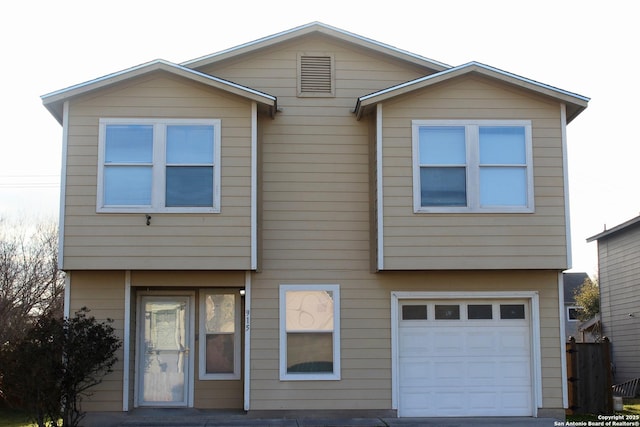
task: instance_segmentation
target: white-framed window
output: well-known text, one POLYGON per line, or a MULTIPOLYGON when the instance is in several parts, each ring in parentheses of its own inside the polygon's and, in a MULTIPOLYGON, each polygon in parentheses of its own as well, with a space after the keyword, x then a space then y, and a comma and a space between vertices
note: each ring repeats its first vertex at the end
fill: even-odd
POLYGON ((204 212, 215 213, 220 211, 220 119, 148 119, 126 118, 102 118, 99 122, 99 143, 97 212, 204 212))
POLYGON ((574 322, 579 320, 578 316, 579 314, 580 307, 576 306, 569 306, 566 308, 567 312, 567 320, 570 321, 574 322))
POLYGON ((199 380, 219 380, 240 379, 241 359, 241 337, 240 296, 237 290, 211 288, 199 290, 199 380))
POLYGON ((341 376, 340 363, 340 294, 339 285, 280 285, 280 380, 340 380, 341 376))
POLYGON ((414 212, 419 213, 456 212, 516 212, 529 213, 534 211, 532 143, 531 121, 523 120, 413 120, 412 125, 414 212))

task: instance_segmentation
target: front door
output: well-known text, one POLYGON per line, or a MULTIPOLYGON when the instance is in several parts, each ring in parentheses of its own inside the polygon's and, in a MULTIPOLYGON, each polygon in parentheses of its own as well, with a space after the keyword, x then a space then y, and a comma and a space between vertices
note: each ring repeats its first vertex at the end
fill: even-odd
POLYGON ((138 374, 137 401, 139 406, 161 406, 184 407, 189 405, 191 361, 190 347, 191 327, 191 296, 185 295, 141 295, 139 299, 137 370, 138 374))

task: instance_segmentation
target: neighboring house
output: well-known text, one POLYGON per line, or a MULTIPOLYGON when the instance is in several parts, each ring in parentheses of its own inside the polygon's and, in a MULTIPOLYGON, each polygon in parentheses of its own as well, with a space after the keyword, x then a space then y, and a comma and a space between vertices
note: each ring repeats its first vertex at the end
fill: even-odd
POLYGON ((566 126, 587 107, 588 98, 476 62, 453 67, 320 23, 313 23, 180 64, 157 60, 42 96, 44 104, 62 125, 64 141, 60 261, 68 279, 66 306, 69 313, 87 305, 97 317, 111 317, 124 342, 117 367, 83 404, 88 411, 126 411, 136 407, 239 408, 259 414, 304 410, 415 416, 563 416, 566 399, 562 327, 562 271, 569 267, 566 126))
POLYGON ((578 311, 580 307, 576 304, 575 297, 576 292, 588 277, 586 273, 580 272, 575 273, 563 273, 563 279, 564 299, 565 311, 564 315, 565 335, 566 339, 573 336, 577 342, 583 342, 583 335, 580 330, 580 327, 582 323, 578 318, 578 311))
POLYGON ((615 383, 620 383, 631 379, 640 378, 640 216, 588 238, 588 242, 597 241, 602 334, 610 339, 612 351, 612 362, 614 366, 615 383))

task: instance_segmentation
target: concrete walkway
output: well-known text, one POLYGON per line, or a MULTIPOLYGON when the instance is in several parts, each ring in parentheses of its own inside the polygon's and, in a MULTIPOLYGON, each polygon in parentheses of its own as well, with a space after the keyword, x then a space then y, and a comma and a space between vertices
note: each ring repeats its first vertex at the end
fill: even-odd
POLYGON ((494 427, 553 427, 561 425, 558 419, 548 418, 513 417, 461 418, 307 418, 303 417, 293 418, 254 418, 240 412, 210 412, 194 410, 162 410, 163 414, 158 414, 157 408, 153 414, 138 410, 127 413, 90 413, 80 424, 87 427, 475 427, 479 426, 494 427))

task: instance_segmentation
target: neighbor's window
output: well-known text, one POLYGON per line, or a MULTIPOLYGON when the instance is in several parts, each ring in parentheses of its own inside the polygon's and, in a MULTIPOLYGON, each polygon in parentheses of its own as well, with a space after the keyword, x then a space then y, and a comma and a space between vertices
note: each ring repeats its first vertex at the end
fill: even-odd
POLYGON ((413 121, 414 192, 414 212, 533 212, 533 187, 531 141, 531 126, 529 121, 417 121, 413 121))
POLYGON ((237 292, 213 289, 202 289, 200 293, 199 356, 199 379, 240 379, 240 297, 237 292))
POLYGON ((219 212, 219 190, 220 168, 219 164, 220 120, 186 119, 100 119, 98 190, 97 211, 103 212, 219 212))
POLYGON ((579 316, 578 318, 580 307, 574 306, 570 306, 568 307, 567 308, 567 320, 570 321, 579 321, 579 316))
POLYGON ((340 298, 338 285, 281 285, 280 290, 280 380, 340 380, 340 349, 339 304, 340 298))

